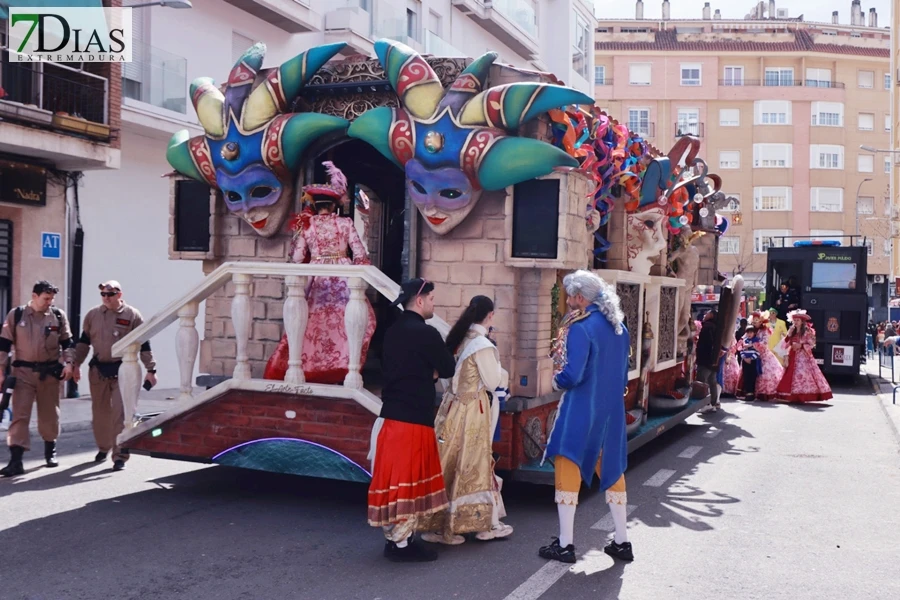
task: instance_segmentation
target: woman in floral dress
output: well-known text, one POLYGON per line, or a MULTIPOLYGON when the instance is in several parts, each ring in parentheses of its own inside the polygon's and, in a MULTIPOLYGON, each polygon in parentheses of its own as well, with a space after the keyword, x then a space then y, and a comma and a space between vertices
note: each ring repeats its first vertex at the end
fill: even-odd
MULTIPOLYGON (((328 160, 324 164, 329 174, 330 183, 304 186, 304 203, 315 206, 315 212, 306 209, 292 220, 293 237, 290 252, 290 263, 346 265, 369 265, 370 261, 351 218, 338 216, 335 211, 338 203, 347 203, 347 181, 342 172, 328 160)), ((348 373, 349 349, 344 320, 345 309, 349 301, 349 290, 345 277, 312 277, 307 285, 308 319, 303 341, 302 364, 306 383, 341 384, 348 373)), ((266 365, 264 377, 268 379, 284 380, 289 356, 287 340, 285 335, 266 365)), ((364 364, 369 345, 376 326, 374 310, 366 299, 368 317, 359 364, 364 364)))
POLYGON ((738 360, 737 355, 741 348, 741 341, 735 341, 726 353, 723 378, 723 393, 733 396, 737 394, 739 380, 741 375, 741 367, 738 360))
POLYGON ((832 398, 831 388, 822 373, 812 353, 816 343, 815 331, 805 310, 797 310, 787 315, 793 323, 783 343, 790 353, 786 356, 789 364, 777 389, 777 398, 782 401, 796 403, 825 401, 832 398))
POLYGON ((757 330, 757 336, 760 342, 754 346, 759 351, 762 370, 757 380, 755 399, 760 400, 775 400, 777 388, 783 376, 784 369, 773 352, 769 348, 768 343, 769 337, 772 333, 769 322, 769 314, 767 310, 763 312, 754 312, 752 321, 757 330))

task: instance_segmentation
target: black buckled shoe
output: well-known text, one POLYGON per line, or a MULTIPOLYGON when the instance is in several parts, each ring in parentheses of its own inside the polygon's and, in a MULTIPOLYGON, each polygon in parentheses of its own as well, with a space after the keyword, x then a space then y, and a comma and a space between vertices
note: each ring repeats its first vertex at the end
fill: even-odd
POLYGON ((113 471, 121 471, 125 469, 126 468, 126 464, 124 460, 120 459, 116 459, 114 462, 113 467, 113 471))
POLYGON ((94 461, 97 463, 101 463, 106 461, 108 453, 104 451, 98 451, 98 452, 95 456, 94 461))
POLYGON ((407 545, 402 548, 398 547, 396 543, 391 541, 386 542, 384 550, 384 557, 393 562, 429 562, 437 560, 438 556, 437 552, 428 548, 411 538, 407 545))
POLYGON ((22 459, 24 452, 24 448, 19 446, 10 446, 10 450, 11 458, 7 466, 0 470, 0 476, 7 477, 11 477, 24 474, 24 468, 22 459))
POLYGON ((576 562, 575 548, 573 544, 570 544, 564 548, 560 544, 558 538, 554 538, 553 542, 549 546, 544 546, 539 549, 539 556, 542 558, 572 564, 576 562))
POLYGON ((631 562, 635 559, 633 554, 631 542, 623 542, 622 544, 618 544, 613 540, 604 548, 604 552, 610 556, 627 562, 631 562))
POLYGON ((46 466, 50 468, 58 467, 59 463, 57 459, 57 455, 56 448, 57 444, 56 441, 44 441, 45 454, 46 466))

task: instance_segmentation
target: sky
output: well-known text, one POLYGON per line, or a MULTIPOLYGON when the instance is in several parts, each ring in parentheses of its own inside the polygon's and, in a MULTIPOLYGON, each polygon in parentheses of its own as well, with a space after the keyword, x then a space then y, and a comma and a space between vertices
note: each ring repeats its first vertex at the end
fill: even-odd
MULTIPOLYGON (((831 22, 832 11, 839 10, 840 23, 849 25, 851 0, 776 0, 776 8, 788 8, 790 18, 804 14, 804 21, 831 22)), ((601 18, 635 18, 635 0, 594 0, 595 14, 601 18)), ((730 19, 743 18, 755 4, 755 0, 709 0, 713 12, 719 8, 723 18, 730 19)), ((707 0, 670 0, 671 18, 702 18, 702 8, 707 0)), ((878 14, 878 27, 886 27, 890 25, 890 0, 862 0, 862 8, 867 20, 870 7, 875 8, 878 14)), ((662 0, 644 0, 644 19, 660 19, 662 0)))

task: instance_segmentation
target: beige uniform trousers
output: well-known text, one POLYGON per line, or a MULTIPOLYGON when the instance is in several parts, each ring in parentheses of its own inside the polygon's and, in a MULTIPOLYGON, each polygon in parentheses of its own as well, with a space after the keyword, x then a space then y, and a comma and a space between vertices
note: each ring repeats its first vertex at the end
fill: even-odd
POLYGON ((12 419, 7 435, 7 445, 30 449, 30 438, 29 427, 33 405, 37 402, 38 432, 44 441, 56 441, 60 432, 60 381, 52 376, 48 376, 41 382, 38 373, 27 367, 13 367, 10 374, 16 377, 17 383, 11 400, 12 410, 12 419))
POLYGON ((94 436, 98 449, 103 452, 112 452, 112 459, 127 461, 129 457, 128 453, 123 453, 117 443, 117 437, 125 429, 125 410, 117 378, 103 378, 96 367, 89 367, 89 379, 92 407, 92 424, 94 436))

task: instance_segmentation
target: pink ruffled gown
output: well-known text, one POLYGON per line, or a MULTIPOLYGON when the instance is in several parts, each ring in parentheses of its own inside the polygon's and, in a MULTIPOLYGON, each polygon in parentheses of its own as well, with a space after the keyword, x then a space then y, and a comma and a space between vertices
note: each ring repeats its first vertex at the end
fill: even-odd
POLYGON ((768 340, 771 332, 766 328, 761 328, 757 334, 761 342, 754 347, 759 351, 762 368, 762 372, 757 379, 756 390, 756 400, 772 400, 776 399, 778 385, 780 383, 784 373, 784 369, 773 352, 768 348, 768 340))
MULTIPOLYGON (((345 309, 349 301, 349 290, 345 278, 331 277, 313 277, 307 286, 308 320, 303 342, 302 365, 307 383, 341 384, 349 371, 349 348, 344 322, 345 309)), ((350 218, 338 216, 337 214, 315 215, 303 213, 298 220, 291 246, 290 263, 371 265, 366 251, 350 218), (354 258, 348 257, 348 247, 354 258)), ((285 335, 266 365, 264 379, 283 380, 287 369, 288 346, 285 335)), ((368 321, 363 341, 360 363, 364 365, 370 341, 377 326, 374 311, 367 299, 368 321)))
POLYGON ((736 352, 741 348, 740 342, 735 341, 731 346, 726 353, 723 378, 723 392, 733 396, 737 394, 739 380, 741 375, 741 367, 736 355, 736 352))
POLYGON ((802 335, 793 331, 782 341, 789 350, 788 364, 777 390, 777 396, 779 400, 795 403, 827 401, 832 398, 832 391, 814 358, 812 351, 816 343, 815 332, 808 327, 806 333, 802 335), (800 349, 792 349, 792 344, 799 341, 801 345, 800 349))

